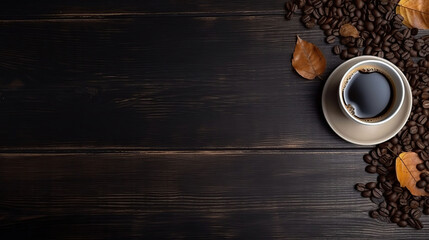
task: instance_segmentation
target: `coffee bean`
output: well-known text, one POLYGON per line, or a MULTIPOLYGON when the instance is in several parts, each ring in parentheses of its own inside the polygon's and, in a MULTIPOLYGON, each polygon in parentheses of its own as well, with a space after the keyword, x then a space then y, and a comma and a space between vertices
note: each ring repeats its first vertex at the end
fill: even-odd
POLYGON ((392 27, 396 29, 400 29, 402 27, 402 23, 398 21, 394 21, 392 24, 392 27))
POLYGON ((378 211, 379 215, 385 217, 389 216, 389 210, 388 210, 385 208, 380 208, 378 211))
POLYGON ((331 29, 331 26, 328 24, 324 24, 319 27, 323 30, 327 30, 331 29))
POLYGON ((407 226, 407 222, 403 220, 400 221, 396 224, 401 227, 406 227, 407 226))
POLYGON ((326 16, 322 16, 317 20, 317 24, 319 25, 323 25, 326 21, 327 17, 326 16))
MULTIPOLYGON (((426 147, 422 141, 418 140, 416 143, 416 146, 421 149, 425 149, 425 147, 426 147)), ((419 137, 418 134, 417 136, 419 137)))
POLYGON ((424 125, 427 121, 427 117, 423 115, 422 115, 418 118, 417 122, 418 120, 419 124, 424 125))
POLYGON ((390 182, 385 181, 385 182, 382 183, 382 188, 386 191, 393 189, 392 188, 392 186, 390 182))
POLYGON ((335 55, 339 55, 341 53, 341 49, 339 45, 337 45, 333 47, 333 52, 335 55))
POLYGON ((415 220, 411 218, 409 218, 406 220, 409 226, 413 228, 417 227, 416 226, 415 220))
POLYGON ((379 213, 378 212, 373 210, 374 211, 370 211, 369 214, 371 218, 377 219, 379 217, 379 213))
POLYGON ((420 218, 422 216, 422 212, 421 211, 417 209, 412 209, 410 213, 413 218, 416 219, 420 218))
POLYGON ((364 24, 365 29, 370 32, 372 32, 374 29, 374 24, 370 21, 366 21, 364 24))
POLYGON ((424 181, 422 180, 419 180, 416 185, 418 188, 426 188, 424 187, 428 184, 424 181))
POLYGON ((385 54, 385 57, 390 60, 391 59, 394 57, 394 53, 393 52, 389 52, 385 54))
POLYGON ((416 126, 412 126, 411 128, 410 126, 409 133, 412 134, 416 134, 418 131, 418 127, 416 126))
POLYGON ((404 36, 404 38, 410 38, 411 36, 411 30, 408 28, 406 28, 402 30, 402 32, 404 36))
POLYGON ((360 192, 366 191, 364 190, 366 189, 364 184, 362 183, 358 183, 355 185, 355 189, 360 192))
POLYGON ((423 151, 419 153, 420 158, 423 160, 429 160, 429 154, 424 151, 423 151))
POLYGON ((393 223, 397 223, 402 220, 398 217, 395 217, 395 216, 391 218, 391 220, 393 223))
POLYGON ((395 14, 391 11, 387 13, 386 12, 385 18, 386 20, 391 21, 393 19, 394 15, 395 14))
POLYGON ((407 220, 409 217, 409 215, 405 212, 409 212, 407 211, 405 211, 405 207, 404 206, 403 211, 404 213, 399 217, 403 220, 407 220))
POLYGON ((376 188, 377 183, 375 182, 369 182, 364 186, 367 188, 371 190, 375 188, 376 188))
MULTIPOLYGON (((340 54, 340 58, 343 59, 343 60, 347 58, 348 56, 347 50, 343 49, 345 50, 342 50, 340 54)), ((428 107, 429 109, 429 106, 428 107)))
POLYGON ((406 39, 403 44, 406 46, 411 48, 412 46, 413 48, 414 42, 410 39, 406 39))
POLYGON ((372 191, 372 195, 376 198, 382 198, 383 194, 381 190, 378 188, 374 188, 372 191))
POLYGON ((395 39, 402 41, 404 37, 404 35, 400 32, 396 32, 394 35, 395 39))
POLYGON ((315 0, 317 1, 313 1, 313 6, 316 8, 320 8, 324 5, 323 4, 321 0, 315 0))
POLYGON ((370 197, 371 202, 373 202, 375 204, 381 206, 379 207, 386 205, 385 207, 387 207, 387 204, 386 204, 384 199, 382 195, 380 198, 377 198, 373 196, 370 197))
POLYGON ((378 166, 377 169, 377 173, 381 175, 387 175, 388 171, 385 167, 381 166, 378 166))
POLYGON ((308 15, 302 15, 300 19, 303 23, 306 23, 310 21, 311 19, 312 18, 308 15))
POLYGON ((366 46, 363 52, 366 56, 367 55, 371 54, 372 50, 372 47, 370 46, 366 46))
MULTIPOLYGON (((421 137, 417 134, 413 134, 415 135, 412 135, 412 141, 416 142, 415 143, 416 146, 417 144, 416 140, 417 142, 420 138, 421 137)), ((423 146, 423 150, 425 148, 424 144, 422 142, 423 146)))
POLYGON ((304 24, 307 29, 310 29, 314 27, 315 26, 315 22, 311 21, 308 22, 304 24))
POLYGON ((429 108, 429 100, 427 100, 423 101, 423 105, 422 103, 423 108, 429 108))
POLYGON ((303 11, 304 13, 309 15, 310 14, 314 11, 314 8, 310 5, 306 5, 303 7, 303 11))
MULTIPOLYGON (((409 208, 415 209, 419 207, 419 202, 415 200, 414 200, 412 201, 411 201, 409 205, 411 207, 409 208)), ((414 198, 416 198, 415 196, 414 198)))
POLYGON ((348 53, 351 54, 356 55, 358 53, 358 49, 353 47, 352 48, 348 48, 348 53))
POLYGON ((331 43, 330 44, 335 42, 335 39, 336 37, 332 35, 327 37, 325 38, 327 39, 325 39, 327 43, 331 43))
POLYGON ((393 43, 395 44, 392 44, 390 48, 391 48, 392 51, 398 51, 400 47, 397 43, 393 43))
POLYGON ((393 193, 389 195, 387 199, 389 200, 387 201, 394 202, 398 199, 398 195, 395 193, 393 193))
POLYGON ((423 225, 419 219, 414 219, 416 226, 414 227, 418 230, 422 229, 423 227, 423 225))
POLYGON ((399 203, 401 206, 405 206, 409 204, 408 203, 407 199, 401 198, 399 199, 399 203))
POLYGON ((356 9, 355 5, 350 4, 347 8, 348 12, 354 12, 356 9))
POLYGON ((410 53, 409 52, 405 52, 401 54, 402 59, 404 60, 408 60, 410 57, 410 53))
POLYGON ((363 0, 355 0, 354 2, 356 6, 356 8, 361 9, 364 7, 365 3, 363 0))
MULTIPOLYGON (((429 169, 429 161, 425 160, 427 161, 424 161, 425 166, 428 171, 429 169)), ((429 179, 429 176, 428 177, 429 179)), ((426 182, 426 179, 425 180, 426 182)), ((427 180, 427 182, 428 182, 428 181, 427 180)))
POLYGON ((369 155, 371 154, 366 154, 363 156, 363 160, 367 163, 369 163, 367 164, 371 163, 372 159, 373 160, 371 156, 369 155))
POLYGON ((371 195, 371 191, 370 190, 366 190, 362 192, 361 191, 361 196, 367 198, 369 198, 371 195))

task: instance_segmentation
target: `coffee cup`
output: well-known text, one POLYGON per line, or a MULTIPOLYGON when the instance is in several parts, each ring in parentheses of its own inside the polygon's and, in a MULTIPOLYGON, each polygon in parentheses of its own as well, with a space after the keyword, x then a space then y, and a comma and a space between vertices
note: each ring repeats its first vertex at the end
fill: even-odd
POLYGON ((342 77, 338 89, 338 102, 343 113, 349 118, 361 124, 368 125, 376 125, 384 123, 393 118, 399 111, 404 101, 405 95, 405 85, 398 71, 388 64, 378 60, 365 60, 351 66, 342 77))

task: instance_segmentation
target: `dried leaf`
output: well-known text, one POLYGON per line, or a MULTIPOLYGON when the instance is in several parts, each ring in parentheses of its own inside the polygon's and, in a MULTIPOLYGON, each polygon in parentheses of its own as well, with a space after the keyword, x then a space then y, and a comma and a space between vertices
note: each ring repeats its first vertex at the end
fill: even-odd
POLYGON ((348 37, 350 36, 354 38, 359 38, 360 35, 358 29, 357 31, 356 27, 350 24, 346 24, 342 25, 339 31, 340 35, 343 37, 348 37))
POLYGON ((318 47, 311 43, 301 39, 298 35, 297 40, 294 52, 293 54, 292 65, 299 75, 307 79, 311 80, 315 78, 320 76, 325 70, 326 66, 326 60, 323 54, 318 47))
MULTIPOLYGON (((424 189, 416 188, 416 184, 420 179, 420 175, 421 171, 417 170, 416 165, 422 162, 417 153, 411 152, 402 152, 396 159, 396 174, 397 178, 400 183, 401 187, 406 187, 413 195, 418 196, 429 196, 429 193, 426 193, 424 189)), ((426 169, 422 172, 428 172, 426 169)))
POLYGON ((421 29, 429 29, 429 2, 426 0, 400 0, 396 9, 396 13, 404 17, 403 23, 407 26, 411 28, 413 27, 421 29))

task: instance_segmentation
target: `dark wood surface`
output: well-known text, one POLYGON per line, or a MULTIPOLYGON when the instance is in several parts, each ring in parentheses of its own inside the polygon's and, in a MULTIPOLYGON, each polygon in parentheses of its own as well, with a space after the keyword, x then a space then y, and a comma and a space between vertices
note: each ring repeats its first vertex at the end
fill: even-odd
POLYGON ((377 237, 427 239, 427 230, 402 229, 370 219, 367 214, 375 206, 352 189, 355 183, 368 181, 375 177, 365 173, 362 156, 369 148, 347 143, 334 134, 325 121, 321 109, 320 97, 324 82, 303 80, 292 70, 290 62, 297 34, 319 46, 329 61, 323 80, 342 62, 323 41, 323 34, 319 29, 305 30, 296 17, 287 23, 282 16, 284 1, 201 1, 18 1, 4 4, 0 11, 0 124, 3 128, 0 132, 0 239, 197 239, 240 238, 244 239, 351 238, 357 239, 377 237))
MULTIPOLYGON (((0 104, 4 114, 0 116, 0 124, 9 127, 0 132, 1 147, 14 148, 29 147, 34 148, 43 147, 68 148, 72 147, 155 148, 300 148, 349 147, 353 146, 336 137, 327 126, 321 111, 320 99, 323 81, 307 81, 302 79, 292 70, 290 61, 297 33, 307 40, 323 39, 323 33, 318 29, 305 31, 298 21, 285 22, 282 16, 235 16, 231 17, 158 17, 112 20, 70 20, 10 22, 3 24, 0 34, 3 43, 0 47, 3 56, 0 60, 0 82, 3 86, 2 97, 0 104)), ((327 75, 342 61, 331 53, 330 45, 320 43, 322 50, 329 59, 327 75)))
MULTIPOLYGON (((374 179, 362 173, 362 150, 285 151, 235 151, 149 152, 134 152, 110 154, 26 154, 17 156, 13 154, 1 154, 0 165, 9 167, 0 169, 0 196, 2 217, 0 227, 3 231, 4 240, 27 236, 30 232, 32 237, 43 239, 110 239, 151 238, 155 239, 202 238, 284 239, 309 238, 345 238, 364 239, 382 236, 393 236, 400 238, 427 239, 427 230, 417 231, 410 229, 398 229, 395 225, 378 222, 369 218, 367 210, 375 207, 367 199, 363 199, 353 188, 354 182, 374 179)), ((428 218, 423 218, 424 223, 429 223, 428 218)))
POLYGON ((280 0, 268 0, 264 1, 252 0, 221 1, 217 0, 188 0, 184 1, 174 0, 143 1, 135 0, 65 0, 61 1, 49 0, 34 1, 28 0, 19 0, 15 1, 8 1, 2 4, 0 10, 0 16, 4 19, 24 19, 45 17, 46 18, 79 18, 122 17, 152 15, 205 15, 209 14, 222 15, 240 15, 283 14, 284 1, 280 0))

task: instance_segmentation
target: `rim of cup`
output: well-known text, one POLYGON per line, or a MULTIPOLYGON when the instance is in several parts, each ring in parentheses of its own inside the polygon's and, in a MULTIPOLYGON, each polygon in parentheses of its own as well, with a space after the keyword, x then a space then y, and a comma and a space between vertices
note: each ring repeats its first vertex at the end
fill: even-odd
POLYGON ((357 122, 361 124, 368 125, 377 125, 382 124, 388 121, 394 117, 402 107, 405 97, 405 86, 402 78, 397 69, 382 61, 373 59, 374 60, 367 60, 361 61, 351 66, 343 75, 340 82, 338 89, 338 94, 339 104, 341 109, 346 116, 357 122), (358 67, 364 65, 375 65, 379 68, 383 70, 388 71, 392 83, 396 93, 395 96, 395 102, 391 103, 397 106, 392 106, 394 109, 389 110, 386 117, 382 118, 381 120, 372 122, 361 119, 352 114, 349 110, 347 110, 343 95, 343 86, 345 81, 348 80, 348 75, 358 67), (395 76, 390 76, 391 72, 395 76), (399 103, 396 102, 399 101, 399 103))

